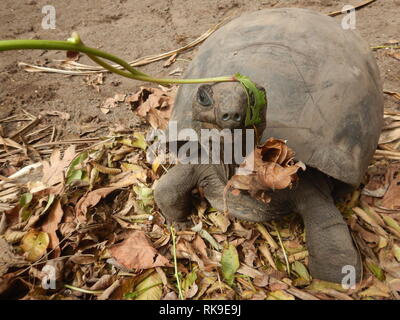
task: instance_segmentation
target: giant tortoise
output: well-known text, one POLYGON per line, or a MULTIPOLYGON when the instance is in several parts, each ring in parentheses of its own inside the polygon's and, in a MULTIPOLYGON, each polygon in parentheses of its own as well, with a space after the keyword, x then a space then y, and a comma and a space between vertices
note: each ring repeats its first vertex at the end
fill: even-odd
MULTIPOLYGON (((288 144, 296 153, 297 159, 307 164, 307 169, 299 175, 299 181, 293 188, 272 192, 272 200, 268 204, 255 199, 245 192, 223 194, 226 183, 234 172, 229 164, 177 164, 160 179, 155 189, 155 201, 168 221, 185 222, 191 213, 193 189, 199 188, 213 207, 219 210, 226 208, 231 216, 250 221, 268 221, 293 212, 300 214, 304 222, 309 256, 309 268, 313 278, 340 283, 350 266, 356 272, 355 279, 360 280, 362 269, 361 261, 348 228, 334 202, 333 192, 348 187, 359 186, 376 148, 383 121, 383 95, 378 67, 367 43, 353 30, 344 30, 339 22, 330 17, 308 10, 291 8, 287 9, 267 9, 243 15, 222 27, 204 42, 187 70, 185 77, 194 78, 229 75, 239 73, 247 76, 266 91, 268 106, 263 114, 266 124, 261 136, 261 143, 271 137, 287 140, 288 144)), ((235 82, 195 85, 184 85, 179 88, 170 121, 177 121, 178 129, 191 128, 197 130, 201 128, 242 128, 248 98, 240 84, 235 82)))

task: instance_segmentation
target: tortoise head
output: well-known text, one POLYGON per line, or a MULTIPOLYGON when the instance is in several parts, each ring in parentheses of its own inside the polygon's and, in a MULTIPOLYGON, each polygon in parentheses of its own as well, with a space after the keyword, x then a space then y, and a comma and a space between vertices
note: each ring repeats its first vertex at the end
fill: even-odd
POLYGON ((222 129, 226 128, 230 129, 243 128, 245 127, 245 120, 248 101, 247 93, 240 83, 236 82, 226 82, 224 83, 218 83, 201 85, 197 90, 193 98, 192 107, 193 115, 193 119, 201 122, 203 128, 217 128, 222 129))

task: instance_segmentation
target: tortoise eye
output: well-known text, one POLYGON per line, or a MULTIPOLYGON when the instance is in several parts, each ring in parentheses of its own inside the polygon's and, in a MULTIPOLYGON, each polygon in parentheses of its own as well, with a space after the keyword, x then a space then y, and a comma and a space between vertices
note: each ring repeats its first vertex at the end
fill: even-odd
POLYGON ((212 100, 209 94, 205 88, 204 87, 200 87, 198 90, 197 95, 197 99, 198 103, 205 107, 207 107, 211 105, 212 104, 212 100))

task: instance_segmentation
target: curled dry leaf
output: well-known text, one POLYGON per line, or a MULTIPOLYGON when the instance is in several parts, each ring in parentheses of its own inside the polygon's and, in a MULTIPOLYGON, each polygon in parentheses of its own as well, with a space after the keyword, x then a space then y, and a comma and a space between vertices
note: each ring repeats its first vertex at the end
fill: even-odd
POLYGON ((175 95, 175 90, 168 91, 164 91, 158 88, 149 88, 141 87, 140 91, 129 97, 125 101, 129 103, 139 116, 146 118, 146 119, 154 129, 165 129, 169 120, 172 109, 174 99, 175 95))
POLYGON ((83 221, 87 220, 85 216, 87 212, 88 207, 91 207, 96 205, 101 199, 106 197, 109 194, 115 190, 119 188, 117 187, 108 187, 104 188, 100 188, 90 192, 81 198, 76 205, 76 217, 81 220, 83 221))
POLYGON ((58 230, 58 226, 61 221, 62 218, 64 213, 61 206, 60 200, 58 199, 53 205, 51 210, 42 226, 43 231, 48 233, 50 238, 50 249, 54 249, 54 253, 55 257, 59 257, 61 251, 59 247, 59 240, 57 235, 56 232, 58 230))
MULTIPOLYGON (((240 166, 237 174, 232 177, 228 182, 227 187, 231 187, 252 192, 268 190, 283 189, 291 186, 297 179, 296 173, 300 168, 305 170, 305 165, 301 162, 295 162, 294 158, 295 154, 286 144, 286 142, 280 139, 270 138, 262 145, 257 147, 245 160, 240 166)), ((264 201, 268 202, 268 198, 264 198, 264 201)))
POLYGON ((169 266, 170 264, 167 258, 159 254, 143 231, 137 231, 135 230, 122 242, 111 247, 109 250, 111 254, 118 263, 127 268, 137 270, 155 268, 153 267, 169 266))

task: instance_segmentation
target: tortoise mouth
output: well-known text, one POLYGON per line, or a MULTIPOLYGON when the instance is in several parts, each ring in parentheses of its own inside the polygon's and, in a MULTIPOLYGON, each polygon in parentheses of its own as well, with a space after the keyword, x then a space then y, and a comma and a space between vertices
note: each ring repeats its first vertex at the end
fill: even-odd
POLYGON ((200 122, 201 126, 201 129, 216 129, 220 130, 225 129, 221 127, 217 124, 209 122, 200 122))

